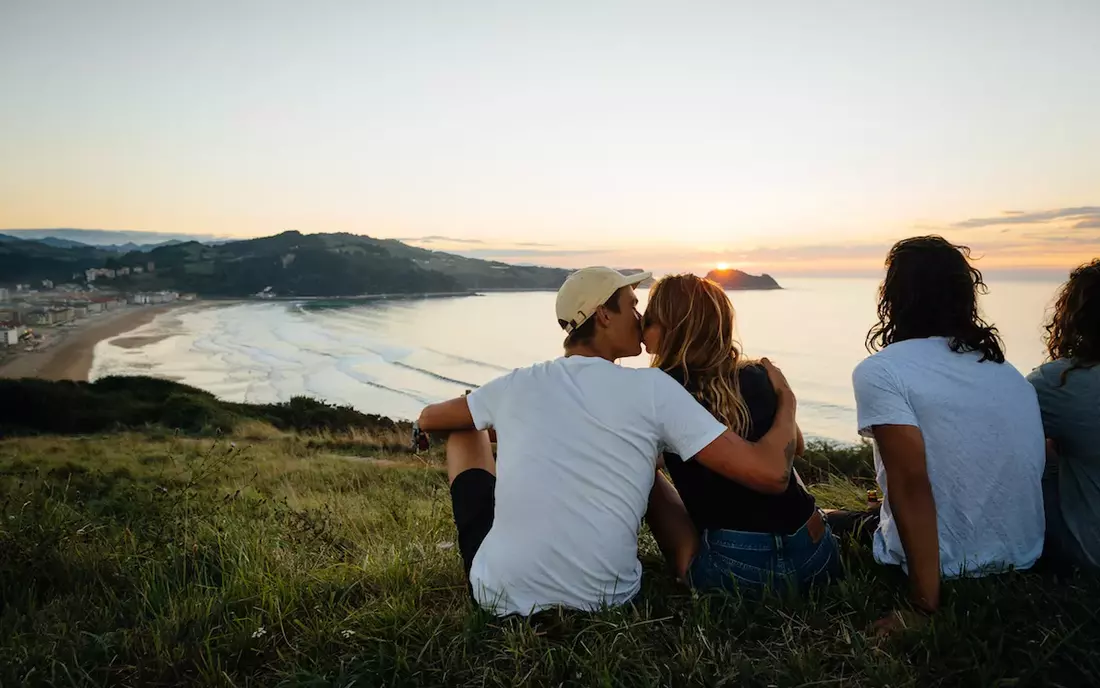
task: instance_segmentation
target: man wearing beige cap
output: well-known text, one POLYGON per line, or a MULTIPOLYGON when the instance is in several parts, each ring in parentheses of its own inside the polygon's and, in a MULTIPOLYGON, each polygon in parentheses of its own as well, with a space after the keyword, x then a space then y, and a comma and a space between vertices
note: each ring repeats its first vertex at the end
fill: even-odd
POLYGON ((746 484, 787 484, 795 443, 794 397, 781 373, 765 362, 780 400, 772 430, 756 445, 747 442, 713 418, 681 385, 660 370, 623 368, 614 361, 641 354, 641 328, 634 289, 649 273, 625 275, 606 267, 590 267, 574 272, 557 292, 557 320, 566 334, 564 357, 511 372, 462 397, 424 408, 417 425, 423 432, 448 432, 447 463, 459 546, 475 601, 495 614, 529 614, 555 606, 590 610, 629 602, 640 590, 641 566, 637 558, 637 536, 643 516, 682 575, 698 547, 698 537, 683 514, 663 513, 659 502, 649 505, 657 457, 665 448, 746 484), (495 462, 487 432, 496 430, 498 455, 495 462))

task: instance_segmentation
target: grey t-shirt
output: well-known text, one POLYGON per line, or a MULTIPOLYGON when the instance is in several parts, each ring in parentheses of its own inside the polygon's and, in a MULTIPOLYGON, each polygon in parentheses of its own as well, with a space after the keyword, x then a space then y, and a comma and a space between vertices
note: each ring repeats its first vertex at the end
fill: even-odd
POLYGON ((1100 566, 1100 366, 1070 371, 1063 386, 1061 375, 1073 365, 1070 360, 1061 359, 1041 365, 1027 378, 1036 389, 1046 436, 1057 443, 1060 457, 1056 481, 1060 510, 1065 532, 1057 535, 1073 537, 1074 542, 1069 544, 1070 551, 1083 556, 1094 566, 1100 566))

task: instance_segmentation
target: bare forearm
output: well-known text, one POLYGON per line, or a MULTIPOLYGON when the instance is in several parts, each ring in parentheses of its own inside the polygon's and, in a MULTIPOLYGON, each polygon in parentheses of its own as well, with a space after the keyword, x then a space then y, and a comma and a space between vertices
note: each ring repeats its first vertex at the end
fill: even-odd
POLYGON ((763 362, 778 393, 777 408, 771 428, 759 442, 752 444, 731 431, 726 432, 701 451, 695 458, 704 466, 751 489, 768 494, 779 494, 785 491, 789 484, 797 443, 797 428, 795 422, 796 401, 784 378, 765 358, 763 362))
POLYGON ((768 494, 779 494, 786 490, 789 483, 796 444, 793 428, 785 427, 786 421, 777 417, 776 422, 768 433, 757 443, 751 444, 731 431, 725 433, 696 457, 704 466, 751 489, 768 494))
POLYGON ((916 479, 898 485, 893 479, 888 487, 892 511, 897 522, 899 533, 906 556, 912 599, 915 604, 927 611, 934 611, 939 607, 940 591, 940 564, 936 507, 930 485, 926 479, 916 479))
POLYGON ((786 486, 793 464, 793 459, 798 453, 801 437, 795 419, 795 405, 792 397, 781 396, 772 426, 769 431, 760 441, 757 446, 768 453, 772 461, 778 462, 781 455, 783 469, 780 481, 786 486))
POLYGON ((419 416, 418 423, 421 430, 425 432, 444 432, 474 429, 474 422, 466 400, 462 397, 448 401, 431 405, 424 408, 419 416))

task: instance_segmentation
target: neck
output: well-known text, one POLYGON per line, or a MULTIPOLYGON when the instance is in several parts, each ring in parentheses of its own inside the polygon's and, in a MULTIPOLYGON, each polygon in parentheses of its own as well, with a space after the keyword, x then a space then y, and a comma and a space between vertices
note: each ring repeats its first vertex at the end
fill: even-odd
POLYGON ((565 349, 565 357, 578 356, 602 358, 610 362, 615 362, 620 356, 616 355, 614 351, 609 350, 607 346, 602 346, 598 343, 594 342, 592 343, 575 345, 565 349))

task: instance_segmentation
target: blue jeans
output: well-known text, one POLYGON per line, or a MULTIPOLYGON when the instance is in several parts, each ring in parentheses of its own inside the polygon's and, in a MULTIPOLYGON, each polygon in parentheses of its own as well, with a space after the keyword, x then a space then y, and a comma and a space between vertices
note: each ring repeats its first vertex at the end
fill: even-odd
POLYGON ((769 587, 777 590, 787 585, 801 592, 813 584, 839 578, 843 573, 836 539, 820 513, 815 511, 814 516, 794 534, 784 535, 726 530, 708 530, 703 532, 700 549, 692 561, 688 573, 689 586, 699 590, 723 590, 754 595, 769 587))

